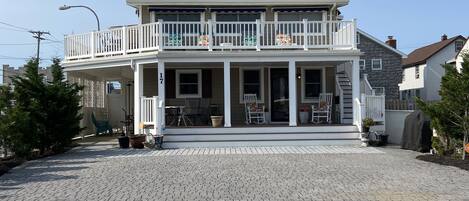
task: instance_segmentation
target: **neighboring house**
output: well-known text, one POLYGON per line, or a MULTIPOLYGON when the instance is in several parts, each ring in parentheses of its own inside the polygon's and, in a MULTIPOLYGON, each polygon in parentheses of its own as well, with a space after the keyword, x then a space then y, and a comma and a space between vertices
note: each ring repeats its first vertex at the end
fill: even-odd
POLYGON ((443 35, 440 41, 436 43, 417 49, 408 55, 408 58, 403 61, 403 68, 404 70, 402 82, 399 86, 401 93, 401 99, 406 100, 412 100, 416 97, 419 97, 427 101, 431 101, 440 100, 439 91, 442 77, 446 73, 442 65, 455 58, 456 56, 462 49, 467 39, 462 36, 456 36, 448 39, 447 35, 443 35))
POLYGON ((465 44, 461 51, 458 53, 454 61, 455 63, 455 65, 459 72, 460 70, 461 72, 463 60, 463 57, 465 54, 469 54, 469 39, 465 44))
MULTIPOLYGON (((365 73, 369 83, 376 94, 385 94, 387 99, 399 99, 400 95, 398 86, 402 79, 401 77, 402 73, 402 60, 408 56, 397 49, 397 40, 390 36, 386 42, 383 42, 367 33, 362 30, 358 30, 358 47, 363 54, 360 58, 360 73, 363 80, 365 73)), ((362 87, 362 94, 365 91, 362 87)))
MULTIPOLYGON (((0 72, 0 85, 11 85, 12 83, 12 78, 16 76, 22 76, 25 72, 25 71, 24 67, 20 67, 16 68, 15 67, 11 67, 8 65, 4 64, 1 69, 0 72)), ((44 80, 50 81, 52 79, 52 75, 50 70, 48 69, 50 68, 39 68, 39 74, 41 74, 44 76, 44 80)))
MULTIPOLYGON (((234 1, 218 0, 127 0, 127 4, 137 9, 139 25, 118 27, 98 32, 69 35, 65 37, 64 69, 70 81, 118 81, 123 84, 132 84, 131 88, 123 87, 126 108, 133 116, 136 133, 141 133, 140 125, 157 127, 160 132, 164 132, 166 146, 200 146, 208 144, 227 145, 327 143, 357 143, 362 118, 360 98, 360 57, 363 53, 356 47, 356 21, 343 21, 338 9, 349 4, 349 0, 238 0, 234 1), (333 114, 323 114, 330 119, 330 124, 319 126, 311 123, 313 105, 333 114), (265 125, 247 124, 251 112, 265 114, 265 125), (210 116, 223 116, 223 128, 210 128, 210 116), (246 94, 256 94, 259 106, 243 101, 246 94), (158 95, 158 102, 150 98, 158 95), (339 70, 345 63, 350 65, 339 70), (332 98, 325 93, 332 93, 332 98)), ((92 96, 84 94, 92 103, 107 103, 106 99, 96 100, 92 96)), ((108 108, 110 118, 123 115, 108 108)), ((378 115, 377 120, 384 117, 383 112, 365 113, 378 115)))

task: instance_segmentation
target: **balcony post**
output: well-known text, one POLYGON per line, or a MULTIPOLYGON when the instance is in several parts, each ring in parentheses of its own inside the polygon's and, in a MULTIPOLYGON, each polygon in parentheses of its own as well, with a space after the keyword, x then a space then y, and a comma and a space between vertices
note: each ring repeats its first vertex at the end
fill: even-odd
POLYGON ((157 64, 158 72, 158 97, 160 101, 159 103, 156 103, 155 107, 161 107, 159 111, 161 113, 158 125, 160 133, 161 135, 166 125, 165 124, 165 99, 165 62, 160 60, 159 59, 157 64))
POLYGON ((121 43, 122 49, 122 54, 125 55, 127 54, 127 33, 126 29, 127 30, 125 26, 123 26, 122 29, 122 37, 121 41, 122 45, 121 43))
POLYGON ((134 133, 136 134, 140 134, 141 108, 142 107, 141 103, 141 99, 143 96, 143 65, 138 63, 134 65, 134 133))
POLYGON ((208 25, 208 41, 209 39, 208 49, 209 51, 213 51, 213 24, 211 19, 210 19, 207 21, 208 25))
POLYGON ((164 44, 163 35, 164 31, 163 33, 163 20, 159 19, 158 22, 158 49, 159 51, 163 51, 164 44))
POLYGON ((352 26, 352 45, 353 49, 357 49, 357 20, 355 19, 353 19, 352 26))
POLYGON ((91 32, 90 45, 90 49, 91 57, 94 58, 95 58, 96 50, 95 44, 96 46, 95 37, 95 32, 93 32, 95 31, 91 32))
POLYGON ((308 21, 307 19, 303 19, 303 32, 304 32, 303 34, 304 50, 307 51, 309 46, 308 33, 308 21))
POLYGON ((261 30, 261 24, 259 19, 257 19, 256 22, 256 50, 259 51, 261 50, 261 41, 260 43, 261 36, 260 38, 261 30))
POLYGON ((138 42, 140 51, 141 53, 144 47, 143 46, 144 41, 143 40, 143 28, 142 24, 139 24, 138 27, 138 40, 139 38, 138 42))

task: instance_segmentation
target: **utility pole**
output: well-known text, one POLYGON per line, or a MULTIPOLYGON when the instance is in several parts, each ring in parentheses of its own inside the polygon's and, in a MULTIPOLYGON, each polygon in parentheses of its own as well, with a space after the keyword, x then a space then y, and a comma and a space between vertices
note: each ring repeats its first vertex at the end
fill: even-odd
POLYGON ((37 51, 36 62, 39 63, 40 58, 39 54, 40 56, 40 44, 41 40, 45 40, 46 39, 41 36, 44 35, 50 35, 50 33, 49 32, 39 31, 29 31, 32 35, 33 33, 33 38, 36 38, 37 40, 37 51))

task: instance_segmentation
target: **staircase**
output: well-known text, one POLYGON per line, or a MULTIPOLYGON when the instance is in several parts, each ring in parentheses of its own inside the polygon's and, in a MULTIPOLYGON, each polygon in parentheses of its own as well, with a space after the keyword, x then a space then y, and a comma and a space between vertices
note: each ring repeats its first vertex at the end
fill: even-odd
POLYGON ((297 127, 273 127, 250 127, 228 128, 166 128, 165 134, 163 147, 168 148, 210 147, 238 147, 261 146, 301 146, 324 145, 360 145, 359 137, 360 135, 356 126, 331 126, 297 127))
POLYGON ((343 125, 344 124, 352 124, 353 122, 353 103, 352 90, 352 86, 351 81, 345 72, 346 71, 340 71, 336 73, 337 84, 338 82, 339 86, 343 91, 343 104, 344 102, 343 109, 343 116, 341 117, 343 125))

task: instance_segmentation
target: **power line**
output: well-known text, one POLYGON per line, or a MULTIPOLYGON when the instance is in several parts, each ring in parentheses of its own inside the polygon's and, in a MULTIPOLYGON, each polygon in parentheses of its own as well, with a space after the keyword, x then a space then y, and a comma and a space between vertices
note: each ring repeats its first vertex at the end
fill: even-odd
POLYGON ((49 32, 39 31, 28 31, 33 34, 33 38, 36 38, 37 40, 37 55, 36 60, 39 61, 40 53, 40 46, 41 40, 45 40, 46 39, 41 36, 46 35, 50 35, 50 33, 49 32))
POLYGON ((14 28, 23 30, 28 32, 31 30, 23 27, 22 27, 14 25, 4 22, 0 21, 0 25, 1 24, 12 27, 14 28))
MULTIPOLYGON (((0 46, 22 46, 33 45, 37 45, 37 43, 0 43, 0 46)), ((60 43, 62 42, 54 41, 50 41, 48 42, 44 42, 41 44, 55 44, 60 43)))

